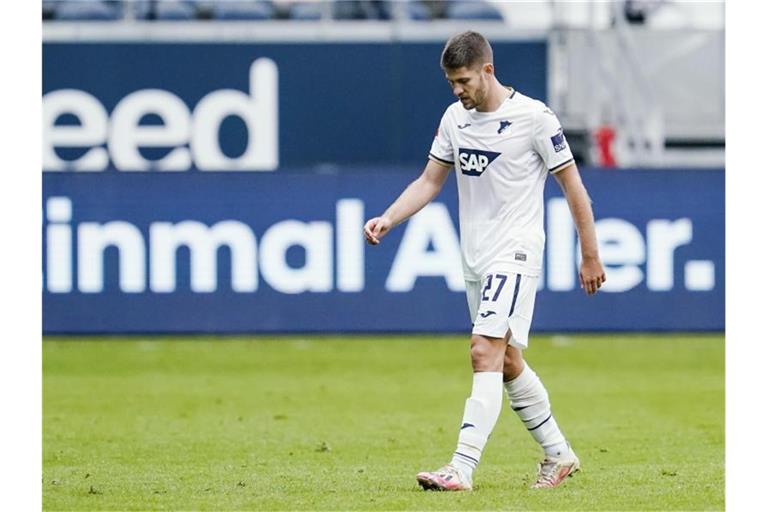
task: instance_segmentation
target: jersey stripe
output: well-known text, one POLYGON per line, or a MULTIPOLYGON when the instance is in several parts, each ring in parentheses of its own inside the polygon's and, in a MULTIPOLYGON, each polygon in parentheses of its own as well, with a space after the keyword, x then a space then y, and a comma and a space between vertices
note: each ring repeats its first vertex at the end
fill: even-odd
POLYGON ((550 173, 555 173, 561 170, 562 170, 570 164, 575 162, 573 158, 570 159, 560 164, 549 170, 550 173))
POLYGON ((447 164, 448 165, 453 166, 454 162, 439 158, 430 152, 429 155, 430 158, 437 161, 439 163, 447 164))
POLYGON ((511 317, 514 312, 515 307, 520 287, 521 278, 521 274, 517 274, 516 279, 515 286, 513 294, 513 298, 510 311, 508 317, 511 317))

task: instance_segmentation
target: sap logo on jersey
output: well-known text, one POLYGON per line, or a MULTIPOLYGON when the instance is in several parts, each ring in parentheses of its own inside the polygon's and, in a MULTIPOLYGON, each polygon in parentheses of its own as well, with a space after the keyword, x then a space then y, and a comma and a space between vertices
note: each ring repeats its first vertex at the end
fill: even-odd
POLYGON ((464 148, 459 148, 459 158, 460 168, 463 174, 470 176, 480 176, 486 169, 501 153, 495 152, 464 148))
POLYGON ((143 89, 132 92, 118 101, 110 113, 100 100, 88 92, 77 89, 61 89, 48 92, 43 98, 43 170, 48 171, 105 171, 111 166, 120 171, 185 171, 195 168, 202 171, 274 171, 278 166, 278 72, 276 63, 270 59, 260 58, 251 63, 249 90, 222 89, 209 92, 192 108, 173 92, 161 89, 143 89), (240 118, 248 131, 245 147, 239 156, 228 155, 222 149, 219 138, 222 123, 230 116, 240 118), (85 150, 77 159, 64 159, 56 151, 62 149, 85 150), (148 159, 141 151, 147 149, 161 150, 165 155, 160 158, 148 159), (143 122, 149 116, 160 119, 161 124, 148 125, 143 122), (65 116, 77 119, 75 124, 63 125, 60 120, 65 116))

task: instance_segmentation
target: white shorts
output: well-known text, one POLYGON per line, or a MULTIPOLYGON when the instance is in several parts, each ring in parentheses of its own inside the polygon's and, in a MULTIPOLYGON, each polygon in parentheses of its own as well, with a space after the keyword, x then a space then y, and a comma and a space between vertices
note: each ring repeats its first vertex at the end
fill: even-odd
POLYGON ((509 344, 521 349, 527 348, 530 327, 533 314, 538 278, 509 272, 493 272, 485 275, 482 281, 466 281, 466 290, 470 316, 473 321, 472 333, 497 338, 505 338, 508 329, 511 333, 509 344))

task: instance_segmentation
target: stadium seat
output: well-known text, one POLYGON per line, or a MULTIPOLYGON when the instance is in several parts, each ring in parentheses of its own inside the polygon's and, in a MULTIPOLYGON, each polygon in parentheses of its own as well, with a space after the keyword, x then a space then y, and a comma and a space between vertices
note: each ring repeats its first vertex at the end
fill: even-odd
POLYGON ((432 19, 432 15, 430 11, 422 2, 418 1, 407 1, 406 11, 407 15, 410 20, 419 21, 428 21, 432 19))
POLYGON ((176 21, 177 20, 192 20, 196 18, 196 8, 191 2, 179 1, 162 1, 157 3, 156 18, 158 20, 176 21))
POLYGON ((420 0, 405 0, 396 2, 387 2, 383 5, 383 9, 386 14, 386 19, 398 19, 416 21, 427 21, 433 18, 432 11, 420 0))
POLYGON ((391 18, 389 6, 390 2, 386 2, 382 0, 335 0, 333 4, 333 18, 341 20, 386 20, 391 18))
POLYGON ((42 20, 49 20, 54 19, 57 5, 59 2, 51 0, 42 0, 42 20))
POLYGON ((308 21, 317 20, 321 20, 323 17, 324 6, 319 2, 312 2, 308 3, 296 3, 290 7, 289 18, 293 20, 303 20, 308 21))
POLYGON ((55 20, 70 21, 107 21, 116 20, 122 18, 122 4, 112 1, 91 0, 83 1, 73 1, 57 2, 54 8, 53 16, 55 20))
POLYGON ((495 7, 485 2, 471 1, 460 1, 456 2, 450 2, 447 8, 447 19, 473 20, 496 20, 503 21, 503 17, 495 7))
POLYGON ((194 2, 187 0, 159 0, 153 3, 148 0, 139 0, 131 3, 134 10, 135 19, 142 20, 182 21, 196 19, 197 15, 197 10, 194 2))
POLYGON ((260 0, 253 0, 249 1, 243 0, 233 0, 231 1, 220 1, 212 4, 212 18, 215 20, 266 20, 274 18, 274 7, 271 2, 260 0))

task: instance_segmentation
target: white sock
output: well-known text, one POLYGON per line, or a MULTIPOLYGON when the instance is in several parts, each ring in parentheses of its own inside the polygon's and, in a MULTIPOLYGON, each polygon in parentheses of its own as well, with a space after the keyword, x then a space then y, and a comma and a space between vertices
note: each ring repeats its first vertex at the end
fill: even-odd
POLYGON ((518 377, 504 384, 509 398, 510 406, 520 418, 532 436, 544 449, 545 455, 556 457, 566 455, 570 452, 570 448, 559 428, 552 414, 548 394, 536 373, 525 363, 524 369, 518 377))
POLYGON ((473 377, 473 383, 471 395, 465 402, 465 409, 456 450, 450 463, 470 479, 479 461, 483 450, 489 436, 495 425, 501 410, 503 376, 502 372, 476 372, 473 377))

